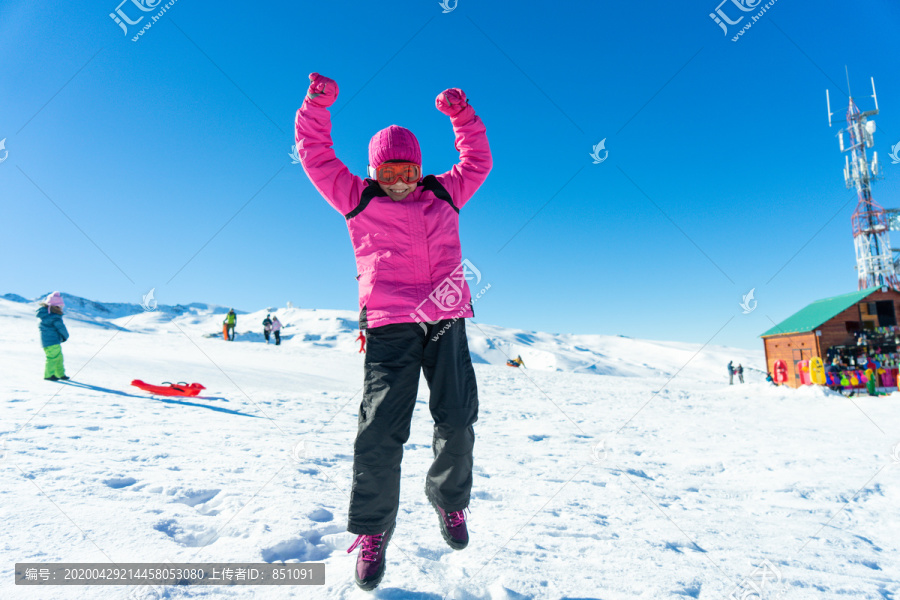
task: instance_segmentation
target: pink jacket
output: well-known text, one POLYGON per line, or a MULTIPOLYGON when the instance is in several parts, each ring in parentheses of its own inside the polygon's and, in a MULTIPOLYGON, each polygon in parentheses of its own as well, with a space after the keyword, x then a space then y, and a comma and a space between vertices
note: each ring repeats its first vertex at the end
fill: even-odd
POLYGON ((332 148, 330 112, 305 100, 296 117, 296 140, 299 157, 309 178, 328 203, 345 217, 356 259, 359 287, 360 329, 371 328, 394 323, 432 321, 473 316, 471 296, 462 267, 458 213, 485 180, 492 167, 492 160, 484 125, 469 104, 451 120, 461 161, 442 175, 424 177, 418 188, 401 201, 392 201, 374 181, 357 177, 337 158, 332 148))

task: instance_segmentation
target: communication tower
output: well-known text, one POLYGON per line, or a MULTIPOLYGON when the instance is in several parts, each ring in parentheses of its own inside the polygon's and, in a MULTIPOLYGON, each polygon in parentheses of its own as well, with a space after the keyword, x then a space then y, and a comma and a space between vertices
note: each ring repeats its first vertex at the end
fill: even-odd
MULTIPOLYGON (((857 264, 859 290, 887 286, 900 291, 900 284, 895 267, 889 236, 889 225, 886 211, 874 201, 871 191, 871 183, 880 177, 877 152, 873 152, 872 162, 868 161, 867 148, 874 146, 873 135, 876 129, 874 121, 868 118, 878 113, 877 96, 875 92, 874 78, 871 79, 875 110, 861 112, 850 94, 846 119, 847 127, 839 131, 838 135, 841 152, 845 154, 844 178, 847 189, 856 187, 859 201, 851 220, 857 264), (849 142, 845 144, 845 132, 849 142)), ((829 126, 833 125, 829 92, 826 90, 829 126)))

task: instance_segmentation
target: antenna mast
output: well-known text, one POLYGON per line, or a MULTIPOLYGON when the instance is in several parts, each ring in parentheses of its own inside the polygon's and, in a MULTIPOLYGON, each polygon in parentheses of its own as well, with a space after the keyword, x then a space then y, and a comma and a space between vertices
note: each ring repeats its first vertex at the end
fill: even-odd
MULTIPOLYGON (((844 171, 845 184, 848 189, 855 187, 858 195, 858 203, 851 220, 857 264, 859 290, 887 286, 900 291, 900 282, 895 267, 889 236, 889 226, 886 211, 873 200, 870 183, 879 178, 877 153, 873 153, 873 162, 869 162, 866 149, 874 145, 875 122, 867 118, 878 114, 877 99, 872 77, 873 96, 876 106, 875 110, 861 112, 850 95, 847 113, 847 127, 838 133, 842 153, 846 153, 844 171), (849 135, 849 145, 844 145, 844 132, 849 135)), ((826 89, 830 126, 831 120, 830 98, 826 89)), ((850 89, 848 76, 848 95, 850 89)))

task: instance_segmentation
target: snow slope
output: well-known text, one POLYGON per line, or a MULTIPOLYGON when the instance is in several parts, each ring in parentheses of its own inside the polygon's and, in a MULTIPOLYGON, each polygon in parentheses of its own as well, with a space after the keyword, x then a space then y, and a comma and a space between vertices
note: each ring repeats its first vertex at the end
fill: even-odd
POLYGON ((11 585, 14 562, 273 562, 321 561, 327 565, 324 587, 166 587, 162 598, 378 598, 428 600, 444 597, 498 600, 532 598, 725 598, 765 560, 780 574, 763 589, 763 598, 900 598, 900 526, 897 519, 900 468, 890 454, 900 438, 900 395, 850 399, 819 389, 788 390, 765 385, 760 371, 748 371, 748 384, 728 387, 723 365, 730 360, 761 369, 763 353, 598 335, 560 335, 506 329, 475 322, 467 324, 480 393, 469 548, 457 553, 446 546, 421 488, 431 457, 431 426, 424 380, 404 458, 400 514, 383 583, 372 595, 357 590, 352 580, 354 556, 344 553, 355 537, 345 531, 353 443, 362 376, 354 313, 333 310, 277 309, 286 337, 281 347, 263 344, 260 324, 267 310, 239 314, 235 343, 220 339, 224 307, 200 304, 145 311, 134 305, 113 305, 67 298, 70 340, 63 346, 70 384, 45 382, 34 305, 10 294, 0 301, 0 520, 0 598, 155 598, 146 589, 130 587, 26 587, 11 585), (199 381, 208 388, 202 397, 188 399, 152 397, 128 385, 134 377, 148 381, 199 381), (522 354, 527 369, 507 368, 505 358, 522 354))

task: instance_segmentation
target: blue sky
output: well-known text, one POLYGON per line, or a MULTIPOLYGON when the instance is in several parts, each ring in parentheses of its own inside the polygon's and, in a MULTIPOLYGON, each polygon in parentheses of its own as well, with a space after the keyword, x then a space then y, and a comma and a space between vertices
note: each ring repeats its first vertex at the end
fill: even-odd
MULTIPOLYGON (((837 133, 847 108, 845 64, 862 110, 873 108, 869 80, 874 75, 881 109, 875 141, 886 177, 875 185, 873 197, 885 207, 900 207, 900 169, 887 155, 900 138, 900 79, 897 74, 900 6, 887 0, 806 3, 778 0, 736 43, 728 36, 709 18, 718 1, 670 3, 478 3, 462 0, 446 15, 436 1, 383 3, 272 3, 256 9, 245 3, 178 0, 136 43, 130 39, 150 17, 124 33, 110 17, 118 1, 56 4, 5 0, 0 6, 0 88, 3 92, 0 133, 9 155, 0 165, 0 290, 30 297, 55 289, 101 301, 137 302, 152 287, 160 303, 210 302, 250 310, 292 302, 299 307, 356 309, 356 271, 344 220, 318 196, 299 165, 290 164, 294 117, 313 70, 334 78, 342 90, 333 110, 335 151, 354 172, 364 174, 368 139, 392 122, 413 129, 421 142, 425 172, 444 172, 457 160, 449 121, 434 108, 434 96, 447 87, 462 87, 486 125, 494 157, 494 172, 460 216, 463 251, 492 286, 476 306, 477 320, 530 330, 612 334, 762 349, 758 334, 815 299, 852 291, 857 287, 850 221, 856 194, 844 188, 837 133), (604 137, 609 158, 595 165, 588 153, 604 137), (757 309, 745 316, 738 302, 754 287, 757 309), (824 89, 830 88, 836 127, 827 127, 824 89)), ((142 14, 130 0, 120 7, 133 20, 142 14)), ((735 20, 741 14, 730 1, 721 8, 735 20)))

